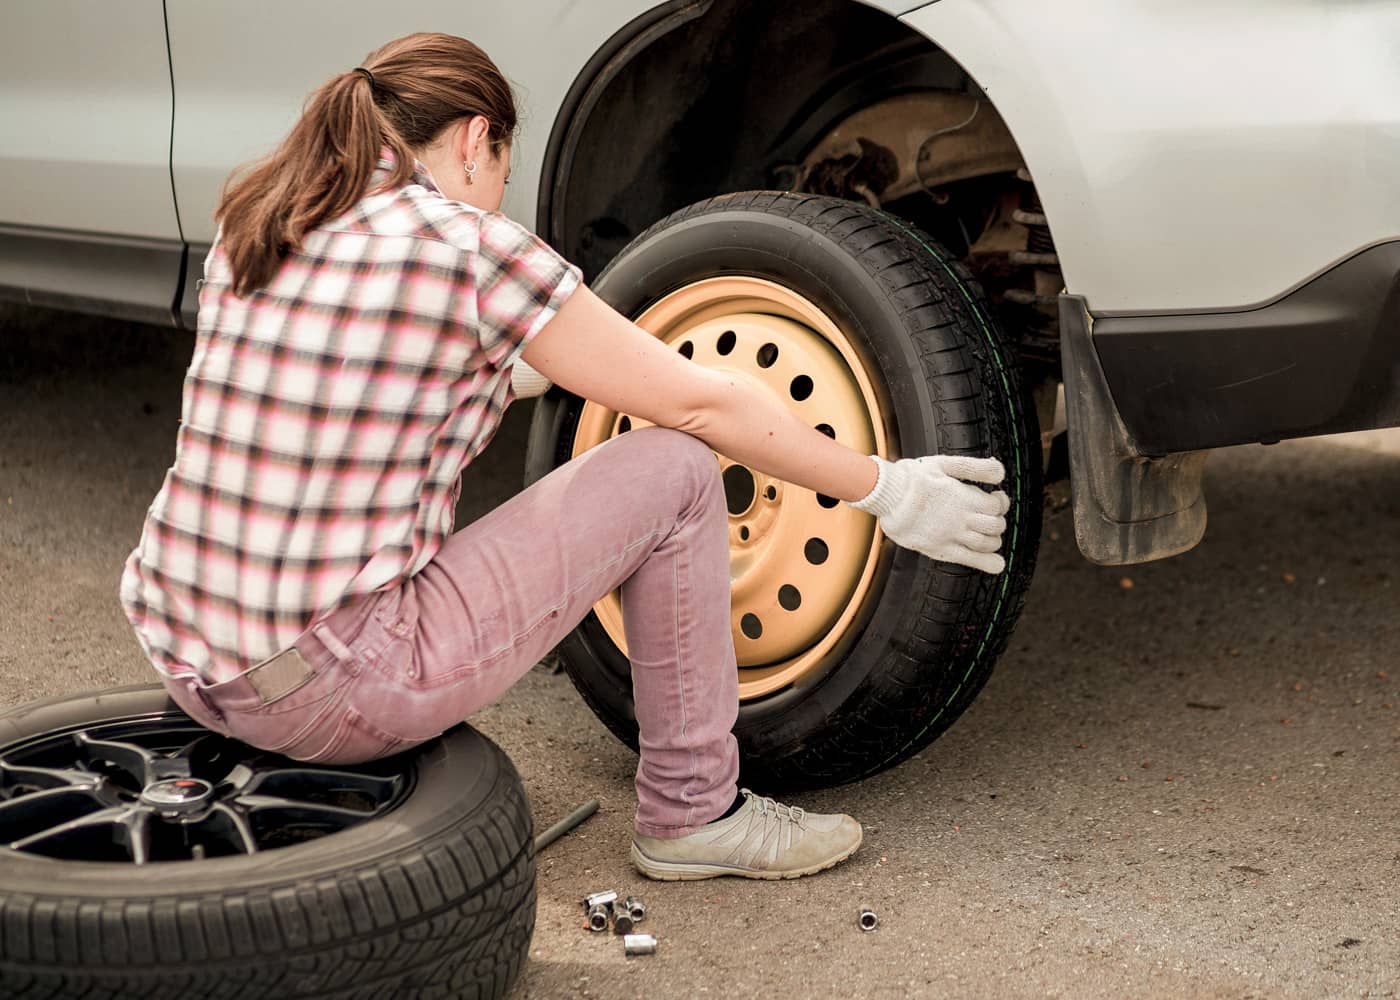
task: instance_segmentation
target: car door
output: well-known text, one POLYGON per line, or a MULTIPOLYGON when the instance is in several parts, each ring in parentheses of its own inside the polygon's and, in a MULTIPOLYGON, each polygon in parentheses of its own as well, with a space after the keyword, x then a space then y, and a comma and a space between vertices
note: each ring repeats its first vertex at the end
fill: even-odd
POLYGON ((0 295, 169 322, 180 276, 183 244, 172 191, 169 157, 173 102, 162 0, 9 0, 0 7, 0 295))

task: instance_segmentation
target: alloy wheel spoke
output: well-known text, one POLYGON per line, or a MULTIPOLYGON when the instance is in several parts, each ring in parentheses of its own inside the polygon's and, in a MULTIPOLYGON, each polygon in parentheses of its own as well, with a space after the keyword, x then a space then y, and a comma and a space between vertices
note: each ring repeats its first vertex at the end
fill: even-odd
POLYGON ((57 789, 78 787, 97 788, 104 780, 101 776, 89 772, 67 768, 52 768, 12 764, 0 758, 0 793, 16 786, 31 786, 43 789, 57 789))
POLYGON ((23 851, 56 839, 62 838, 76 832, 96 828, 117 826, 123 827, 128 814, 140 810, 136 807, 123 805, 105 808, 34 833, 13 842, 8 845, 13 850, 23 851))
POLYGON ((233 845, 246 854, 258 854, 259 848, 256 835, 245 811, 231 803, 216 803, 204 823, 209 824, 217 815, 231 828, 233 845))
POLYGON ((57 822, 63 822, 96 812, 109 804, 100 799, 95 788, 81 787, 61 787, 31 792, 0 803, 0 843, 21 840, 35 832, 50 828, 57 822))
POLYGON ((144 808, 134 808, 129 810, 126 816, 117 820, 117 825, 131 858, 132 862, 138 865, 146 864, 150 859, 151 837, 150 828, 151 810, 144 808))
POLYGON ((250 815, 264 810, 280 810, 299 814, 310 819, 323 818, 341 822, 353 822, 364 818, 368 813, 364 810, 354 809, 317 802, 301 801, 280 796, 260 794, 245 794, 234 797, 231 801, 250 815))
POLYGON ((153 771, 158 755, 134 743, 93 738, 87 732, 79 732, 73 736, 85 763, 95 766, 104 763, 114 766, 131 776, 141 788, 157 779, 153 771))
POLYGON ((338 770, 292 767, 268 769, 259 773, 241 789, 243 794, 257 793, 265 795, 264 786, 272 786, 269 793, 294 798, 301 789, 313 790, 323 794, 328 790, 351 790, 377 801, 387 800, 400 788, 402 778, 389 777, 338 770))

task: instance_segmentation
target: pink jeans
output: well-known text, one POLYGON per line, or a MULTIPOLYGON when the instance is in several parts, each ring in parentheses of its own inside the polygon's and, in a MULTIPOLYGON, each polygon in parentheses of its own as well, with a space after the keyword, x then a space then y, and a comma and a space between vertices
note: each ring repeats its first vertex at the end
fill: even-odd
POLYGON ((718 465, 708 446, 686 433, 653 427, 628 431, 562 466, 450 538, 430 564, 400 588, 363 597, 312 626, 295 644, 308 679, 268 701, 245 676, 205 688, 191 678, 166 679, 172 698, 192 717, 214 731, 308 762, 351 763, 382 757, 438 735, 501 695, 579 623, 599 599, 620 585, 640 737, 635 829, 644 835, 680 837, 723 812, 736 796, 737 745, 731 732, 738 706, 736 659, 731 636, 727 511, 718 465))

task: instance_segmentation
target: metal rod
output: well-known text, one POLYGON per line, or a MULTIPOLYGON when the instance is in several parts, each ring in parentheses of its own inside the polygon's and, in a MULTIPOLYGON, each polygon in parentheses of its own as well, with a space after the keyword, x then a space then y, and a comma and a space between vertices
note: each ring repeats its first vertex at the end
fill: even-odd
POLYGON ((599 800, 594 799, 587 802, 535 838, 535 849, 537 853, 583 822, 597 811, 600 805, 599 800))

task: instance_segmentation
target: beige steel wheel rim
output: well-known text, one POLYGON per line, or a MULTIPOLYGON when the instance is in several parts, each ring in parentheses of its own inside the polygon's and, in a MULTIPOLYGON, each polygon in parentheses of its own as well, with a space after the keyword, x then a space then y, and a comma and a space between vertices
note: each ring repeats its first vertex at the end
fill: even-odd
MULTIPOLYGON (((719 454, 728 505, 731 561, 731 624, 738 666, 741 702, 763 697, 825 671, 845 650, 845 639, 872 590, 879 559, 880 533, 874 518, 837 501, 749 469, 719 454)), ((705 279, 672 292, 637 317, 638 325, 700 364, 723 369, 769 392, 805 421, 859 452, 889 454, 881 398, 848 337, 821 309, 801 295, 765 279, 735 276, 705 279)), ((574 435, 573 457, 646 422, 585 400, 574 435)), ((600 622, 619 650, 626 651, 619 591, 614 591, 593 606, 600 622)))

